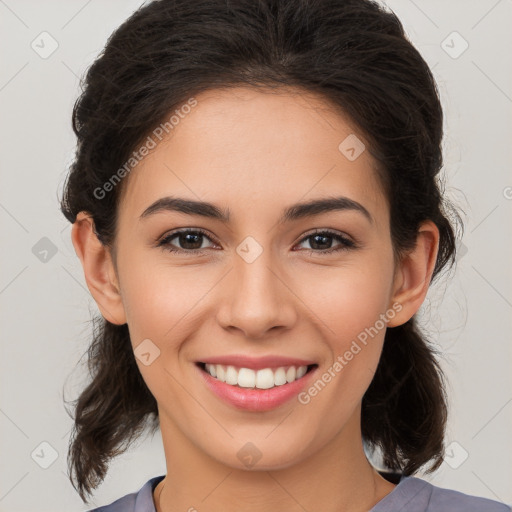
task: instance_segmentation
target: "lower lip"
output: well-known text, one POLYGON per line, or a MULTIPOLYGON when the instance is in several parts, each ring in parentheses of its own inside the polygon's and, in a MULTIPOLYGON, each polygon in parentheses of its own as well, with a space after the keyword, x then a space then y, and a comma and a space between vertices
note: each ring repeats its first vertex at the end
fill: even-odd
POLYGON ((239 409, 261 412, 271 410, 285 403, 301 392, 309 382, 312 376, 318 368, 317 366, 313 368, 302 377, 290 383, 268 389, 246 388, 227 384, 213 377, 207 372, 197 365, 196 366, 210 390, 214 392, 220 398, 239 409))

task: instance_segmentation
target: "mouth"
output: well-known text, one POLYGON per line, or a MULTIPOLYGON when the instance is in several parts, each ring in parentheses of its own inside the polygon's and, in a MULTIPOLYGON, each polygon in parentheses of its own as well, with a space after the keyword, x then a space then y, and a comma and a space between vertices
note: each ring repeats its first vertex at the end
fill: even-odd
POLYGON ((269 367, 257 369, 220 364, 214 364, 202 362, 197 362, 196 366, 209 377, 232 387, 247 390, 268 390, 288 385, 301 380, 317 368, 319 364, 299 365, 291 365, 275 367, 269 367))
POLYGON ((252 369, 244 367, 238 367, 201 362, 197 362, 195 365, 200 376, 208 389, 219 399, 229 406, 245 412, 266 412, 280 407, 298 396, 312 381, 318 370, 318 364, 303 365, 298 367, 292 366, 252 369))

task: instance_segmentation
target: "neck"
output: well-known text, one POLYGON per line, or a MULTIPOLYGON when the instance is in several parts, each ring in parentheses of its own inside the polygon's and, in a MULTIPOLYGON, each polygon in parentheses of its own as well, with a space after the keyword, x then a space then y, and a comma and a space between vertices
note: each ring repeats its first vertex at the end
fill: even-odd
POLYGON ((233 512, 241 510, 248 512, 260 512, 277 509, 283 512, 303 510, 321 510, 325 512, 366 512, 396 487, 381 477, 368 461, 363 450, 360 427, 360 410, 329 443, 312 455, 288 467, 270 470, 240 469, 225 465, 210 457, 188 440, 171 421, 161 416, 160 421, 168 469, 166 477, 158 485, 154 492, 155 503, 157 512, 196 511, 207 512, 214 511, 233 512))

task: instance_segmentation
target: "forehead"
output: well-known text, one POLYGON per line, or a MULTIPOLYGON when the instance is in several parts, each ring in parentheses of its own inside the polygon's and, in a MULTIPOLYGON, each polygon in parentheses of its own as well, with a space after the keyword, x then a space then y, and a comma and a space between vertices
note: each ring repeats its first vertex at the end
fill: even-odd
POLYGON ((210 90, 195 96, 196 105, 177 117, 173 129, 133 169, 124 180, 120 217, 128 215, 134 221, 150 203, 166 195, 177 195, 214 202, 228 207, 236 218, 238 209, 257 211, 260 206, 268 213, 274 204, 281 210, 283 205, 320 196, 344 195, 365 203, 379 216, 378 210, 386 207, 380 184, 377 177, 375 160, 366 149, 356 158, 345 150, 351 146, 358 152, 364 147, 364 137, 340 110, 336 110, 323 99, 313 94, 294 89, 275 91, 238 87, 234 88, 210 90))

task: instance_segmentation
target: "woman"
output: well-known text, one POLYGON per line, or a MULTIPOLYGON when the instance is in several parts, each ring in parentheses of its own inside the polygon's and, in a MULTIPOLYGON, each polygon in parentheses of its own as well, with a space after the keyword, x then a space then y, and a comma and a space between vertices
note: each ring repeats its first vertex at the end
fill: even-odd
POLYGON ((142 7, 117 30, 89 71, 72 119, 79 144, 62 199, 62 212, 73 225, 72 240, 90 290, 102 315, 89 351, 92 380, 77 400, 68 460, 82 500, 105 478, 109 460, 123 451, 148 426, 161 429, 168 473, 151 479, 140 489, 97 511, 296 511, 505 511, 505 504, 437 487, 413 476, 421 467, 433 472, 442 462, 447 411, 443 377, 432 348, 414 320, 433 279, 454 262, 456 213, 442 197, 440 189, 442 110, 433 76, 393 13, 368 0, 201 0, 194 2, 159 0, 142 7), (378 471, 369 461, 364 450, 378 450, 388 471, 378 471))

